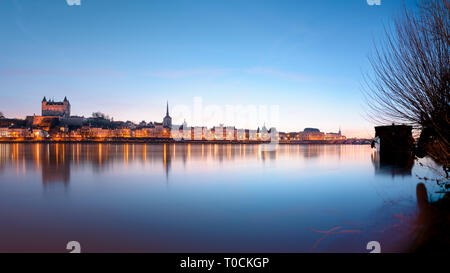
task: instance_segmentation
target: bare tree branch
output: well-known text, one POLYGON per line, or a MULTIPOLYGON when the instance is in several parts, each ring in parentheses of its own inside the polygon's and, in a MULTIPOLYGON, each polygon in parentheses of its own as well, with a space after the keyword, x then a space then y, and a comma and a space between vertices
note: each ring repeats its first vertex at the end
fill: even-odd
POLYGON ((369 59, 373 73, 364 78, 365 88, 364 92, 370 118, 377 123, 403 123, 411 125, 415 128, 427 133, 431 139, 427 149, 427 153, 448 167, 449 160, 450 134, 449 118, 450 62, 449 48, 450 44, 449 28, 450 20, 449 14, 450 6, 450 0, 419 0, 418 11, 414 12, 405 7, 403 15, 397 18, 392 27, 385 29, 386 40, 380 45, 375 44, 375 52, 369 59))

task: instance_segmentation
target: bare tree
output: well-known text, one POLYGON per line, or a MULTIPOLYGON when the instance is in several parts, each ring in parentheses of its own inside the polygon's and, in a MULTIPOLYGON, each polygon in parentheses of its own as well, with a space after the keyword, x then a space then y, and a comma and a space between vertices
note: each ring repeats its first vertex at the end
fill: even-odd
POLYGON ((420 143, 425 152, 444 165, 444 169, 448 170, 449 162, 450 136, 449 123, 450 61, 449 50, 450 42, 449 29, 450 19, 449 15, 450 5, 450 0, 419 0, 417 12, 410 10, 405 6, 403 14, 394 21, 393 27, 385 29, 386 39, 384 43, 375 46, 375 53, 369 58, 374 73, 365 78, 365 93, 369 109, 369 116, 378 123, 390 123, 394 122, 408 124, 421 131, 420 143))

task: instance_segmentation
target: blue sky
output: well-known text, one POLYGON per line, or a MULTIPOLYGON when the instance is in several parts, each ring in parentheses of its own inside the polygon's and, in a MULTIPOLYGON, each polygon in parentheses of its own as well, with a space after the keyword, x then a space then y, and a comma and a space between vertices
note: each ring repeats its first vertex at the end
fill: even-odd
MULTIPOLYGON (((362 74, 369 71, 367 56, 372 52, 373 41, 382 38, 383 28, 402 7, 402 1, 382 0, 380 6, 369 6, 366 0, 324 1, 312 0, 298 1, 230 0, 191 1, 81 0, 81 6, 68 6, 65 0, 4 0, 0 10, 0 109, 7 117, 24 117, 33 113, 40 114, 40 103, 44 95, 59 100, 67 95, 72 105, 72 114, 88 116, 95 111, 101 111, 119 120, 147 121, 162 120, 167 99, 171 106, 184 105, 192 108, 194 97, 201 97, 204 105, 217 105, 222 108, 228 105, 278 105, 280 110, 277 126, 281 131, 297 131, 307 127, 316 127, 324 131, 337 131, 340 125, 347 136, 371 136, 373 125, 364 118, 364 103, 361 92, 362 74)), ((206 121, 208 126, 226 122, 219 118, 206 121)), ((183 118, 179 115, 173 118, 175 123, 181 123, 183 118)), ((187 116, 187 123, 197 125, 191 117, 187 116)))

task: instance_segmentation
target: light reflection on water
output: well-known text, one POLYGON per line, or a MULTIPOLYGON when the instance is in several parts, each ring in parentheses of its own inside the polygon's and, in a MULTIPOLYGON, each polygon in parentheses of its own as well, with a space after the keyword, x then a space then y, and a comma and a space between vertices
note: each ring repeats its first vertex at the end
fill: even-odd
POLYGON ((366 252, 367 241, 379 240, 384 251, 403 251, 407 246, 414 228, 417 203, 415 198, 416 174, 423 174, 427 171, 412 165, 402 169, 380 165, 376 154, 367 146, 345 145, 279 145, 275 151, 265 151, 263 145, 199 144, 0 144, 0 251, 46 251, 65 252, 65 243, 74 240, 81 242, 83 251, 124 252, 366 252))

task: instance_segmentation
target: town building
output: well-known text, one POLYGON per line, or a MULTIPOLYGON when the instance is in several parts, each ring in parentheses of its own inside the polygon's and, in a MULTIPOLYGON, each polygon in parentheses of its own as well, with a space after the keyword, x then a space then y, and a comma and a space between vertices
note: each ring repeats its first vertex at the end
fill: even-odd
POLYGON ((171 128, 172 126, 172 119, 169 114, 169 108, 168 103, 167 101, 166 111, 166 115, 163 119, 163 127, 167 128, 171 128))
POLYGON ((185 120, 181 125, 173 125, 169 110, 168 101, 166 107, 166 114, 161 122, 151 122, 141 121, 138 125, 131 121, 115 121, 100 113, 88 118, 76 116, 70 116, 70 104, 66 96, 62 102, 56 102, 52 100, 48 100, 44 97, 42 101, 42 116, 29 116, 25 119, 9 119, 2 117, 0 121, 0 139, 13 138, 20 140, 38 140, 49 139, 57 141, 78 141, 83 140, 106 141, 117 139, 130 138, 143 140, 152 138, 158 141, 165 140, 214 141, 240 141, 244 142, 261 141, 279 141, 283 143, 353 143, 359 140, 348 140, 342 134, 340 128, 338 133, 324 133, 315 128, 306 128, 300 132, 278 132, 274 126, 269 129, 264 125, 256 130, 248 129, 238 129, 233 126, 225 126, 221 124, 210 129, 203 126, 189 126, 185 120))
POLYGON ((339 127, 339 132, 337 133, 326 133, 325 136, 325 140, 328 141, 335 141, 346 140, 346 137, 342 135, 341 130, 339 127))
POLYGON ((318 129, 314 128, 305 128, 303 132, 300 133, 300 140, 307 141, 321 141, 325 140, 325 134, 318 129))
POLYGON ((58 102, 51 100, 47 100, 45 96, 42 101, 42 116, 55 116, 67 118, 70 117, 70 112, 71 106, 66 96, 62 102, 58 102))

